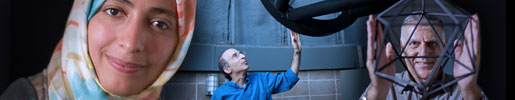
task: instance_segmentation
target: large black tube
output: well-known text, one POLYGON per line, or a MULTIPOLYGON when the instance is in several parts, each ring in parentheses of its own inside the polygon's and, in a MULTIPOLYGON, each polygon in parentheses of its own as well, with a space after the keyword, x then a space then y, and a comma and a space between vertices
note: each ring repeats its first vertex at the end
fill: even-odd
POLYGON ((272 3, 271 0, 261 0, 264 6, 267 10, 274 18, 283 25, 288 28, 299 33, 310 36, 324 36, 332 34, 341 30, 349 26, 359 17, 364 16, 370 14, 377 13, 385 9, 395 2, 395 0, 331 0, 319 2, 305 6, 297 8, 293 8, 288 4, 290 0, 278 0, 272 3), (325 20, 314 19, 313 17, 332 13, 341 12, 337 18, 325 20))
POLYGON ((288 3, 289 3, 290 0, 276 0, 274 4, 274 5, 278 10, 282 12, 286 12, 290 7, 288 3))
POLYGON ((348 10, 354 8, 360 7, 373 4, 375 0, 329 0, 327 1, 323 1, 308 5, 297 8, 290 10, 287 14, 288 20, 295 21, 304 19, 308 19, 313 17, 332 13, 340 12, 344 10, 348 10))

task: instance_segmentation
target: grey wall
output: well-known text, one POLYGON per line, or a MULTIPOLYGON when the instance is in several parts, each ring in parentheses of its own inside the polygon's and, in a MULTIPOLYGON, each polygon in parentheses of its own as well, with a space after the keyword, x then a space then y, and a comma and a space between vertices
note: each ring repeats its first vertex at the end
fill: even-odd
POLYGON ((4 89, 12 82, 17 79, 22 77, 26 77, 42 72, 43 69, 47 67, 52 52, 62 36, 69 11, 72 5, 73 0, 53 0, 49 1, 41 0, 0 0, 0 93, 3 93, 4 89))
MULTIPOLYGON (((298 75, 299 80, 293 88, 289 91, 272 95, 272 100, 352 100, 349 91, 359 95, 362 91, 357 87, 347 86, 352 84, 342 84, 343 82, 348 81, 354 81, 358 79, 340 79, 339 77, 343 75, 350 77, 359 73, 355 73, 351 72, 345 72, 343 73, 338 70, 317 70, 315 71, 300 71, 298 75), (342 89, 354 89, 354 91, 344 90, 342 89)), ((166 100, 210 100, 211 96, 206 96, 206 92, 205 83, 208 74, 218 74, 219 86, 225 83, 225 78, 221 73, 217 72, 202 72, 180 71, 174 75, 174 76, 163 88, 162 92, 161 97, 166 100)), ((279 73, 277 72, 271 72, 274 73, 279 73)), ((353 82, 356 84, 358 82, 353 82)))
MULTIPOLYGON (((195 31, 191 47, 180 70, 195 71, 218 71, 217 59, 223 50, 230 48, 235 48, 246 52, 251 71, 271 71, 284 70, 289 67, 293 53, 293 49, 291 49, 290 42, 289 30, 276 21, 266 10, 259 0, 198 0, 196 23, 195 31)), ((359 32, 365 30, 355 30, 355 32, 346 33, 342 30, 331 35, 320 37, 313 37, 301 35, 302 47, 301 70, 333 69, 354 68, 362 66, 360 62, 362 57, 363 52, 359 50, 366 39, 366 35, 359 32)), ((290 3, 294 7, 298 7, 317 2, 322 0, 297 0, 290 3)), ((327 15, 321 16, 315 18, 323 19, 334 18, 338 14, 331 14, 327 15)))

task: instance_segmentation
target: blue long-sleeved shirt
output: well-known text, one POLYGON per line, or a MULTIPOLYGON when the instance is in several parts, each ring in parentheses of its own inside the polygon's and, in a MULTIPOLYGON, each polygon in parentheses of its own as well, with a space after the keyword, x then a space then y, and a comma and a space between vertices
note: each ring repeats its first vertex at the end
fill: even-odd
POLYGON ((290 90, 299 80, 298 76, 289 69, 288 69, 286 73, 281 73, 273 74, 269 72, 261 72, 249 74, 246 77, 245 83, 244 87, 241 87, 227 79, 226 83, 216 89, 215 92, 211 98, 211 100, 272 100, 271 94, 283 92, 290 90))

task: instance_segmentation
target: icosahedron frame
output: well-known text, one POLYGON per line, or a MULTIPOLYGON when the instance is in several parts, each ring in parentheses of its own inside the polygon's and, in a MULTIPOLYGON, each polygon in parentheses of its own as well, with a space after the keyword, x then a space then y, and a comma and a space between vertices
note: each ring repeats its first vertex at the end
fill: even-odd
MULTIPOLYGON (((374 70, 376 75, 380 77, 388 80, 396 84, 405 84, 419 89, 424 98, 426 98, 430 95, 454 84, 455 84, 462 79, 473 74, 479 70, 474 66, 478 66, 473 63, 471 68, 465 67, 471 72, 460 77, 456 77, 452 80, 443 80, 431 82, 431 81, 421 84, 413 81, 401 79, 381 72, 384 69, 396 61, 399 61, 405 69, 408 69, 404 60, 407 58, 438 58, 434 65, 430 74, 426 79, 430 81, 437 71, 443 69, 446 65, 454 60, 454 62, 466 67, 466 65, 455 59, 454 50, 457 48, 453 41, 457 40, 462 41, 463 45, 467 45, 467 44, 463 35, 467 24, 470 20, 470 14, 450 2, 439 0, 401 0, 378 15, 377 18, 384 26, 382 43, 391 42, 395 52, 393 60, 385 64, 378 69, 378 62, 374 60, 374 70), (441 24, 444 29, 445 36, 449 36, 447 43, 441 38, 430 21, 427 22, 431 25, 433 32, 438 38, 440 45, 443 47, 442 52, 439 56, 401 56, 411 39, 415 30, 422 20, 430 20, 432 18, 443 19, 441 24), (422 15, 409 37, 402 49, 401 50, 398 28, 402 26, 402 19, 410 15, 422 15), (442 86, 435 87, 436 84, 440 84, 442 86)), ((378 48, 375 53, 377 59, 380 59, 381 51, 385 49, 384 45, 376 45, 378 48)), ((472 58, 475 56, 470 56, 471 62, 474 62, 476 58, 472 58)), ((471 51, 468 47, 466 50, 471 51)), ((472 55, 473 51, 468 54, 472 55)))

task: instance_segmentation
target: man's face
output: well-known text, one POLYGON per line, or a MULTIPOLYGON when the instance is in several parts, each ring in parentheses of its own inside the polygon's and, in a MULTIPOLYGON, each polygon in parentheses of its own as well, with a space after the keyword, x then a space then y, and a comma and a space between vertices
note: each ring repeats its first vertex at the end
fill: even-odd
POLYGON ((96 73, 100 82, 105 89, 117 95, 125 96, 134 95, 140 92, 154 82, 163 71, 167 64, 178 43, 177 24, 175 1, 171 0, 106 0, 99 10, 92 18, 89 23, 88 30, 88 51, 92 60, 96 73))
MULTIPOLYGON (((425 25, 419 25, 413 35, 411 39, 407 44, 406 46, 407 46, 403 54, 403 56, 437 56, 441 53, 442 47, 438 38, 435 34, 431 26, 425 25)), ((431 72, 434 65, 437 60, 437 58, 407 58, 409 59, 405 59, 408 69, 412 74, 412 76, 415 76, 413 72, 411 71, 415 71, 416 75, 423 82, 427 82, 426 78, 428 77, 431 72)), ((409 37, 411 32, 414 28, 414 25, 407 25, 403 27, 401 41, 402 45, 404 46, 409 37)))
MULTIPOLYGON (((248 64, 246 60, 246 58, 244 54, 237 50, 232 48, 227 50, 222 54, 222 57, 227 63, 228 64, 231 71, 231 73, 235 73, 245 71, 245 72, 249 69, 248 64)), ((228 74, 230 74, 229 72, 228 74)))

